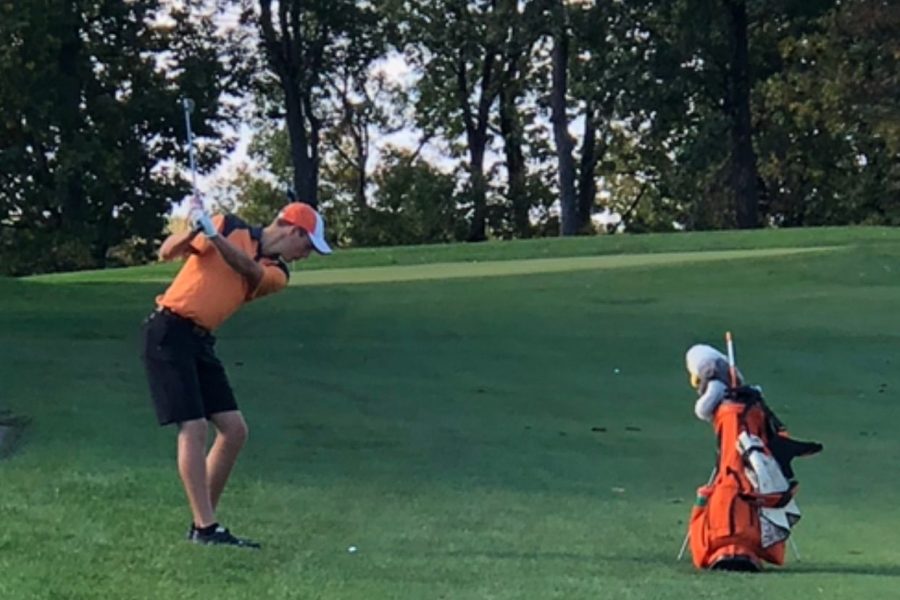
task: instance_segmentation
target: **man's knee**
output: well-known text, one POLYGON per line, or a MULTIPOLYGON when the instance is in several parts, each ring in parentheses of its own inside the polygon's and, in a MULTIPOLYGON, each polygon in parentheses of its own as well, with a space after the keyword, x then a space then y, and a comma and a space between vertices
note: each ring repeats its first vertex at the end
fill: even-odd
POLYGON ((199 443, 204 444, 206 440, 208 428, 208 422, 204 419, 197 419, 179 423, 179 427, 178 436, 181 441, 191 443, 199 443))
POLYGON ((242 447, 246 442, 249 432, 248 427, 242 415, 237 412, 220 415, 213 415, 213 421, 219 436, 222 436, 224 442, 230 446, 238 448, 242 447))
POLYGON ((247 441, 249 433, 249 429, 245 422, 241 419, 240 423, 236 424, 228 429, 226 433, 225 433, 228 443, 236 447, 242 447, 247 441))
POLYGON ((177 440, 177 451, 179 468, 184 476, 192 476, 193 471, 204 459, 206 451, 207 431, 208 425, 205 419, 180 422, 177 440))

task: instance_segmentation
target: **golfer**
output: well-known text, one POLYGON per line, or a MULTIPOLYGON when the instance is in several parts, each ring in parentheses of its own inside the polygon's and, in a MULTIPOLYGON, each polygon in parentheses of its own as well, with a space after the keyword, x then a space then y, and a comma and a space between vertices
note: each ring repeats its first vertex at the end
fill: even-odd
POLYGON ((158 252, 162 261, 188 258, 166 291, 156 299, 156 308, 143 323, 142 356, 159 425, 177 424, 177 465, 193 518, 187 539, 200 544, 222 544, 259 549, 259 544, 233 535, 216 520, 216 507, 238 455, 246 440, 248 429, 230 386, 223 366, 215 354, 213 332, 245 303, 284 289, 288 282, 289 272, 286 262, 306 258, 313 249, 322 255, 332 252, 324 237, 324 220, 308 203, 292 202, 283 208, 274 221, 266 227, 252 227, 233 215, 221 215, 211 218, 201 211, 191 213, 191 231, 169 235, 158 252), (215 429, 215 440, 207 454, 208 425, 210 421, 215 429))

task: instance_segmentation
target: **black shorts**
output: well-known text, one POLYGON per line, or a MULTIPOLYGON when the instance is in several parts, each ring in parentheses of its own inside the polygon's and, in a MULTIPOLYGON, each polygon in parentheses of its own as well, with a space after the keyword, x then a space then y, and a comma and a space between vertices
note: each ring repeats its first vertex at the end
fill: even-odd
POLYGON ((236 401, 223 366, 214 353, 215 337, 191 321, 166 310, 157 310, 150 314, 143 323, 141 357, 144 364, 157 417, 160 425, 164 425, 209 417, 216 413, 238 410, 236 401))

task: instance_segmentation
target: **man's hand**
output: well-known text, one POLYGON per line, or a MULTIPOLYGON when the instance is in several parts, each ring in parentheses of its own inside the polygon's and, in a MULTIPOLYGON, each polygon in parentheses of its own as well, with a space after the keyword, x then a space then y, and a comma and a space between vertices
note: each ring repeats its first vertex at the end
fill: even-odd
POLYGON ((208 239, 213 239, 219 235, 217 229, 208 215, 205 211, 194 209, 189 215, 190 224, 193 231, 202 231, 208 239))

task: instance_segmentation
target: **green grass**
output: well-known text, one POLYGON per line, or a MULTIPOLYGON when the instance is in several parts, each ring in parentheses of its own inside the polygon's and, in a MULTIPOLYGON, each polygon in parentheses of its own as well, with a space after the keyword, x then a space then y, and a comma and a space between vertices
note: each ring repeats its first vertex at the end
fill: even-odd
POLYGON ((348 274, 295 275, 302 284, 244 309, 219 331, 219 349, 251 427, 251 439, 220 507, 223 522, 266 543, 262 553, 193 547, 180 540, 189 518, 174 466, 174 432, 156 427, 137 355, 137 328, 161 286, 158 268, 0 282, 0 407, 31 418, 18 452, 0 466, 0 599, 201 598, 471 599, 570 598, 894 598, 900 581, 896 473, 900 464, 895 431, 900 372, 896 369, 899 235, 883 228, 717 234, 685 234, 348 252, 328 259, 348 274), (693 395, 683 369, 683 351, 694 341, 719 342, 726 328, 735 332, 740 364, 796 435, 825 442, 825 454, 797 464, 803 518, 795 535, 803 560, 758 577, 696 573, 687 561, 675 562, 694 491, 707 477, 714 447, 712 432, 692 416, 693 395), (389 282, 433 262, 438 279, 389 282), (396 267, 367 279, 363 266, 396 267), (783 248, 838 247, 793 254, 783 248))

